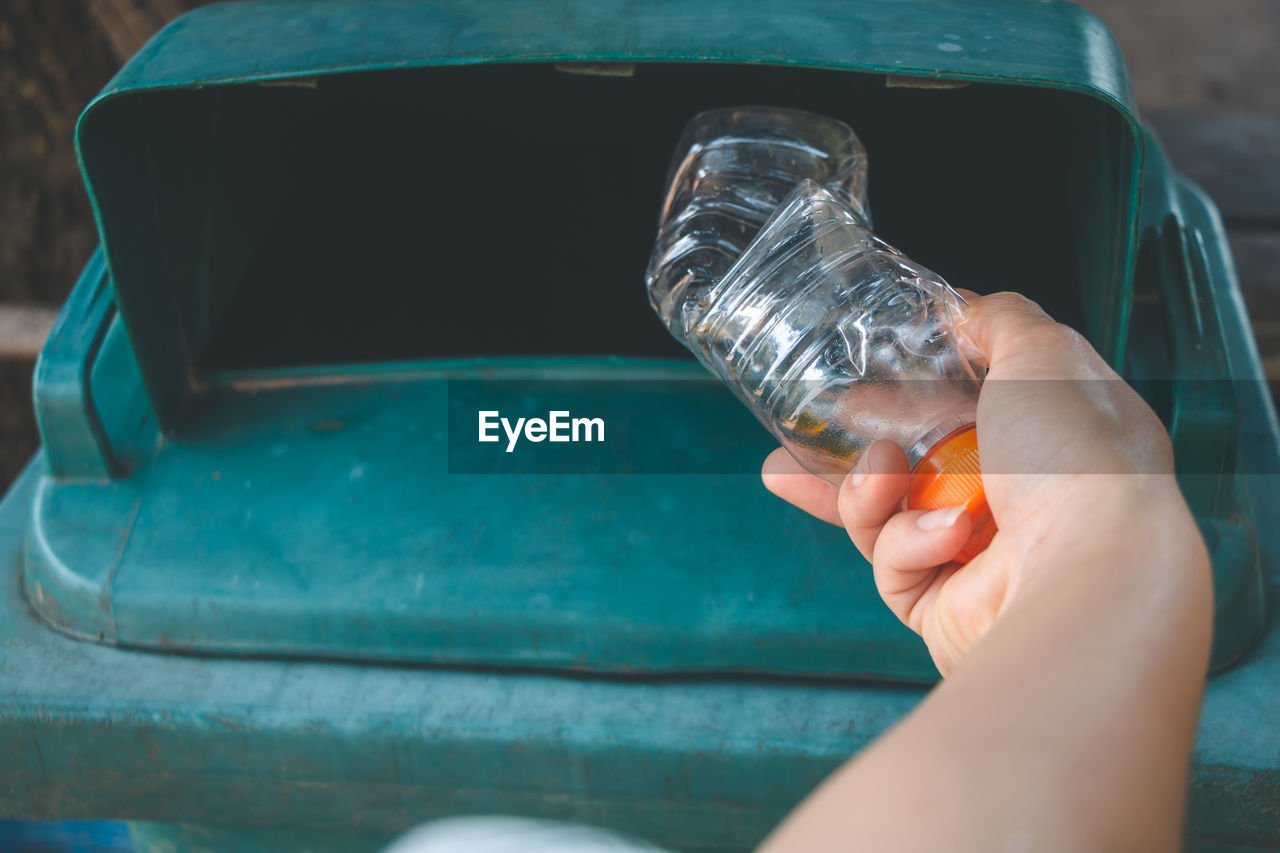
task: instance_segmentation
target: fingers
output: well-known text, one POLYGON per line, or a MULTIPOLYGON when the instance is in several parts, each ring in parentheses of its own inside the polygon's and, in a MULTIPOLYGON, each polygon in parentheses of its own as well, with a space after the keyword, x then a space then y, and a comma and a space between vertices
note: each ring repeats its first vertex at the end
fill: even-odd
POLYGON ((959 568, 951 561, 968 540, 972 523, 961 507, 929 511, 899 511, 910 481, 910 469, 905 452, 891 441, 879 441, 869 447, 838 489, 806 471, 782 447, 770 454, 763 465, 762 480, 770 491, 817 518, 845 527, 858 550, 871 562, 878 591, 893 613, 913 630, 921 632, 922 615, 942 584, 938 581, 959 568))
POLYGON ((860 551, 869 559, 876 534, 887 519, 899 509, 909 481, 909 467, 904 452, 890 441, 880 441, 872 445, 860 456, 858 462, 839 488, 805 471, 785 449, 779 448, 766 457, 762 470, 762 481, 769 491, 817 518, 847 529, 860 551))
POLYGON ((927 611, 929 602, 941 586, 940 580, 960 568, 951 561, 967 542, 972 529, 972 523, 962 506, 929 511, 917 510, 898 513, 883 525, 874 543, 872 562, 877 589, 885 603, 898 618, 918 633, 922 630, 922 614, 927 611))
POLYGON ((837 505, 839 517, 859 551, 870 561, 877 536, 885 524, 900 508, 909 483, 910 469, 905 453, 892 442, 884 440, 873 443, 862 455, 855 469, 845 478, 839 490, 837 505))
POLYGON ((762 480, 767 490, 789 503, 819 519, 838 526, 842 525, 837 508, 838 488, 804 470, 786 450, 780 447, 772 452, 765 460, 762 470, 762 480))

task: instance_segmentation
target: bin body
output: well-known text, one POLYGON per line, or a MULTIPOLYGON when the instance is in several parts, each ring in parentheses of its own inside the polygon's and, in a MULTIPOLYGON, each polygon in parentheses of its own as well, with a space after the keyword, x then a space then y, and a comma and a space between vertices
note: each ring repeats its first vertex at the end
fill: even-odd
POLYGON ((1258 521, 1276 508, 1277 433, 1225 240, 1211 203, 1173 172, 1135 114, 1122 59, 1102 25, 1070 3, 804 2, 781 11, 768 3, 344 3, 322 1, 209 6, 178 20, 147 45, 81 116, 76 142, 104 241, 70 298, 37 368, 34 393, 45 447, 0 506, 0 650, 7 674, 0 698, 5 815, 135 818, 139 837, 215 847, 317 843, 369 844, 434 815, 500 812, 572 819, 617 828, 680 849, 746 849, 828 772, 911 708, 935 676, 921 644, 888 615, 843 535, 779 506, 754 484, 769 439, 732 398, 677 352, 645 305, 641 278, 669 149, 685 119, 698 109, 755 101, 819 110, 850 121, 868 145, 877 228, 960 287, 1025 290, 1083 333, 1147 398, 1171 429, 1182 485, 1213 553, 1216 588, 1214 668, 1195 759, 1190 838, 1280 847, 1280 732, 1275 731, 1280 643, 1266 625, 1266 587, 1277 582, 1274 533, 1258 521), (615 432, 588 457, 504 454, 465 439, 483 402, 606 412, 615 432))

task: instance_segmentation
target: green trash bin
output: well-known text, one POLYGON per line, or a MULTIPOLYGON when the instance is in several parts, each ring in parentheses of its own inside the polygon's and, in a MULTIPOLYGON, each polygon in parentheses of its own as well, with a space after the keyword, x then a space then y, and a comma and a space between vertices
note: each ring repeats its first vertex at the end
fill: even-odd
POLYGON ((103 241, 74 290, 37 366, 34 395, 45 447, 0 506, 0 661, 0 816, 133 819, 139 841, 218 849, 373 849, 393 833, 434 816, 495 812, 569 819, 616 828, 686 851, 748 848, 829 771, 910 709, 936 677, 921 643, 888 614, 844 535, 780 505, 755 480, 770 440, 731 397, 677 349, 647 308, 641 281, 669 151, 684 121, 700 109, 754 101, 810 109, 849 121, 869 150, 877 230, 960 287, 1022 290, 1081 331, 1153 404, 1172 432, 1182 484, 1213 552, 1217 599, 1214 668, 1195 756, 1188 835, 1198 844, 1280 846, 1280 637, 1267 627, 1266 586, 1277 581, 1276 532, 1258 523, 1277 509, 1280 442, 1221 226, 1211 202, 1172 171, 1137 116, 1119 49, 1099 21, 1068 2, 653 2, 312 2, 211 5, 177 20, 145 46, 80 117, 76 143, 103 241), (473 441, 478 404, 608 414, 609 442, 514 455, 473 441))

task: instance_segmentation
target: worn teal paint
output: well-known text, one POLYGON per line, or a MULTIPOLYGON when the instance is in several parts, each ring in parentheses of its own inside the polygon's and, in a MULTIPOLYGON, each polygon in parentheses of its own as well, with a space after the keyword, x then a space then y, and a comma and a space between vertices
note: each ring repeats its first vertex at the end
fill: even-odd
MULTIPOLYGON (((1265 626, 1264 565, 1279 582, 1276 532, 1258 523, 1280 511, 1276 429, 1220 224, 1209 202, 1175 176, 1136 120, 1122 60, 1102 25, 1069 3, 895 3, 270 3, 206 7, 178 21, 141 51, 82 116, 77 143, 104 240, 65 310, 34 388, 46 449, 0 507, 0 772, 0 812, 36 816, 108 816, 368 833, 369 840, 431 816, 476 811, 545 815, 617 827, 685 850, 747 848, 824 774, 906 712, 923 689, 887 683, 933 677, 919 642, 887 616, 843 534, 780 506, 748 475, 449 476, 440 428, 449 378, 680 378, 680 392, 655 405, 672 448, 698 443, 711 422, 718 441, 746 460, 763 452, 767 437, 693 365, 629 357, 442 358, 398 363, 216 366, 206 352, 277 215, 329 146, 358 145, 368 121, 394 128, 396 103, 439 97, 452 134, 493 119, 472 95, 580 106, 554 115, 576 133, 648 104, 655 163, 667 157, 665 129, 702 101, 741 100, 743 79, 780 101, 850 114, 871 148, 887 223, 962 285, 975 270, 1013 277, 978 225, 1013 229, 1076 266, 1045 271, 1046 286, 1030 293, 1073 319, 1162 412, 1189 475, 1181 480, 1213 551, 1218 609, 1214 662, 1238 665, 1212 679, 1195 758, 1190 836, 1280 847, 1280 733, 1276 729, 1280 642, 1265 626), (894 155, 916 135, 907 120, 963 129, 990 149, 985 186, 947 160, 894 155), (636 61, 638 73, 606 91, 550 70, 549 61, 636 61), (936 222, 894 216, 894 198, 919 192, 934 205, 969 205, 950 245, 936 222), (882 74, 950 77, 973 85, 949 91, 884 90, 882 74), (703 87, 683 102, 673 80, 703 87)), ((620 269, 598 296, 612 317, 643 309, 638 270, 620 269)))
POLYGON ((40 354, 34 381, 40 392, 35 397, 37 419, 45 439, 51 469, 56 476, 107 479, 121 474, 121 463, 112 446, 92 392, 90 376, 109 329, 114 306, 101 251, 96 251, 90 260, 40 354))
POLYGON ((286 827, 246 827, 140 822, 130 822, 129 828, 136 853, 259 853, 274 853, 287 850, 303 850, 307 853, 353 853, 383 849, 394 840, 395 834, 350 832, 342 830, 286 827))

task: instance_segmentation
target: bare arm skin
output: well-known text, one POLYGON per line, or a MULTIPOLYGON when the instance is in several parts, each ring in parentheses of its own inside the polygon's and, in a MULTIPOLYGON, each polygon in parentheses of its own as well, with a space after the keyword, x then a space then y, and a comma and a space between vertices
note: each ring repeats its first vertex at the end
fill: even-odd
POLYGON ((1086 851, 1177 850, 1180 842, 1188 765, 1211 642, 1212 586, 1208 554, 1173 477, 1172 448, 1158 419, 1077 334, 1053 322, 1034 304, 1012 293, 971 298, 974 311, 961 329, 990 366, 978 408, 978 436, 989 503, 1000 530, 990 548, 961 570, 947 561, 965 544, 970 526, 964 515, 899 511, 908 478, 903 451, 886 441, 875 445, 838 489, 807 474, 782 450, 765 460, 764 484, 776 494, 818 517, 845 526, 858 549, 872 561, 879 592, 893 612, 923 638, 945 679, 910 715, 826 780, 764 842, 765 851, 1086 851))

